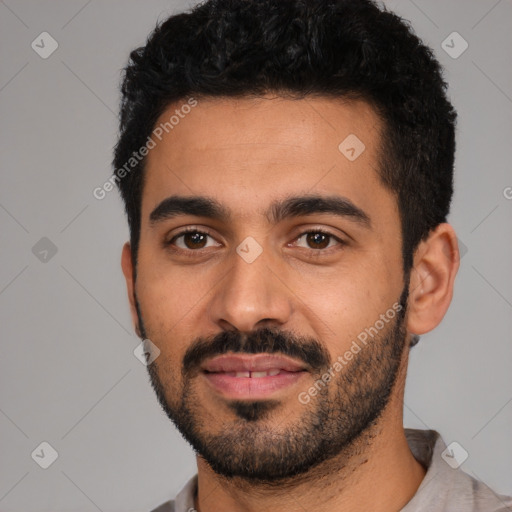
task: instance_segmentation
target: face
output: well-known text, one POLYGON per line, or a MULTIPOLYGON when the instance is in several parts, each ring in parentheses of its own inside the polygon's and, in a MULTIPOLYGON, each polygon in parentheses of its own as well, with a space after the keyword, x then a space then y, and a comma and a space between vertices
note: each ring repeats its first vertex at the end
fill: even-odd
MULTIPOLYGON (((128 285, 140 333, 157 346, 161 353, 147 369, 161 406, 202 458, 219 474, 272 482, 295 476, 336 455, 360 437, 386 410, 404 351, 407 288, 402 271, 401 232, 396 198, 380 181, 377 173, 380 121, 367 103, 320 99, 293 100, 270 96, 256 99, 202 100, 149 151, 146 164, 136 282, 128 285)), ((179 105, 172 105, 156 124, 167 121, 179 105)))

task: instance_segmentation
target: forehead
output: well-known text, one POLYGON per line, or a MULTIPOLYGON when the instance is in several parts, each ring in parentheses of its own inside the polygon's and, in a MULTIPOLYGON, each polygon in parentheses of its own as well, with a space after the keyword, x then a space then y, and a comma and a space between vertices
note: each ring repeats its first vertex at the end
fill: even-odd
POLYGON ((298 193, 338 193, 362 204, 371 202, 375 193, 390 194, 380 182, 377 172, 381 122, 372 108, 365 101, 346 101, 324 98, 291 99, 269 95, 261 98, 230 98, 198 99, 195 107, 182 109, 188 100, 174 103, 165 110, 154 127, 162 127, 159 137, 151 136, 156 143, 147 156, 142 216, 170 195, 209 195, 229 204, 240 217, 249 215, 246 206, 259 201, 262 206, 276 197, 298 193))
MULTIPOLYGON (((181 111, 185 112, 186 101, 173 103, 162 114, 157 122, 156 127, 165 125, 172 117, 174 125, 168 127, 161 136, 163 144, 159 144, 160 150, 166 150, 165 146, 172 146, 173 156, 177 158, 190 151, 207 151, 228 152, 232 150, 243 151, 243 145, 247 145, 247 150, 281 154, 286 148, 287 156, 315 156, 321 148, 329 149, 330 154, 338 157, 338 143, 351 133, 371 143, 377 142, 380 121, 371 106, 362 100, 350 100, 322 98, 289 99, 277 96, 267 95, 259 98, 210 98, 197 100, 197 106, 187 109, 187 114, 182 113, 180 118, 173 114, 181 111), (186 140, 187 146, 181 145, 186 140)), ((152 151, 152 156, 159 152, 152 151)))

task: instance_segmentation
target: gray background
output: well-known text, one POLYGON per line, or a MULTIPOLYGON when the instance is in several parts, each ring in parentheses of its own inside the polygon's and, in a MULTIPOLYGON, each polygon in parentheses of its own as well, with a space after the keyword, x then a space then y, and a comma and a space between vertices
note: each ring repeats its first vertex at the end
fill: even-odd
MULTIPOLYGON (((0 117, 1 121, 0 248, 0 315, 2 339, 0 377, 0 511, 146 511, 174 495, 196 470, 192 451, 160 410, 143 366, 132 354, 139 341, 133 333, 120 265, 121 247, 129 234, 116 190, 99 202, 91 192, 108 178, 117 125, 118 81, 130 50, 143 43, 157 21, 192 4, 159 0, 144 1, 42 1, 0 0, 0 117), (60 46, 48 59, 42 59, 30 46, 44 30, 50 33, 60 46), (42 469, 30 455, 44 440, 54 447, 59 457, 48 469, 42 469), (49 238, 58 251, 43 253, 48 244, 49 238)), ((438 429, 447 443, 458 441, 470 455, 461 467, 501 493, 512 494, 512 387, 511 383, 512 343, 512 198, 512 175, 510 168, 512 133, 512 1, 504 0, 466 1, 393 0, 385 3, 409 21, 445 66, 452 100, 459 114, 455 196, 450 219, 465 247, 451 308, 441 326, 423 337, 412 353, 405 399, 405 426, 438 429), (440 45, 455 30, 469 43, 469 48, 455 60, 440 45)))

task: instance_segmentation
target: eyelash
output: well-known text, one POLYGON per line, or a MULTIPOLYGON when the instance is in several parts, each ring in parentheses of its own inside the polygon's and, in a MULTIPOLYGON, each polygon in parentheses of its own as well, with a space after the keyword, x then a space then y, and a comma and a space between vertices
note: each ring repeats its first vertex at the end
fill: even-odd
MULTIPOLYGON (((205 229, 198 229, 194 227, 190 227, 184 229, 176 234, 168 241, 163 244, 167 247, 170 248, 173 252, 178 253, 187 257, 196 257, 196 253, 200 253, 201 249, 196 249, 198 250, 177 248, 173 243, 180 237, 189 233, 197 233, 213 237, 209 231, 205 229)), ((333 239, 338 242, 338 246, 343 246, 347 245, 346 242, 341 239, 330 232, 320 228, 315 229, 311 229, 303 232, 293 240, 296 241, 308 234, 323 234, 333 239)), ((334 248, 332 247, 322 249, 308 249, 313 253, 324 253, 334 248)))

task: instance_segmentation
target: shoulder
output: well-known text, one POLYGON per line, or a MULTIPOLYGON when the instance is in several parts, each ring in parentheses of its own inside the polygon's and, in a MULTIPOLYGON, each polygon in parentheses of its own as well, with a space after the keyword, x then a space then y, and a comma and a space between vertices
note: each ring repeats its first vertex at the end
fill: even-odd
POLYGON ((175 512, 174 500, 169 500, 156 508, 150 511, 151 512, 175 512))
POLYGON ((198 476, 197 473, 191 477, 177 495, 174 500, 170 500, 163 503, 156 508, 149 512, 196 512, 194 508, 194 498, 197 494, 197 482, 198 476))
POLYGON ((510 512, 512 509, 512 497, 500 494, 496 492, 481 481, 459 469, 454 471, 455 475, 453 482, 453 489, 450 495, 449 502, 462 511, 467 510, 473 512, 510 512))
POLYGON ((426 474, 415 495, 401 512, 413 512, 455 510, 459 512, 510 512, 512 508, 512 497, 498 494, 482 482, 462 470, 460 466, 465 459, 457 460, 457 454, 451 445, 447 446, 437 431, 429 430, 421 430, 405 429, 409 446, 414 456, 427 470, 426 474))
POLYGON ((170 500, 163 503, 159 506, 160 507, 155 508, 149 512, 174 512, 174 500, 170 500))

